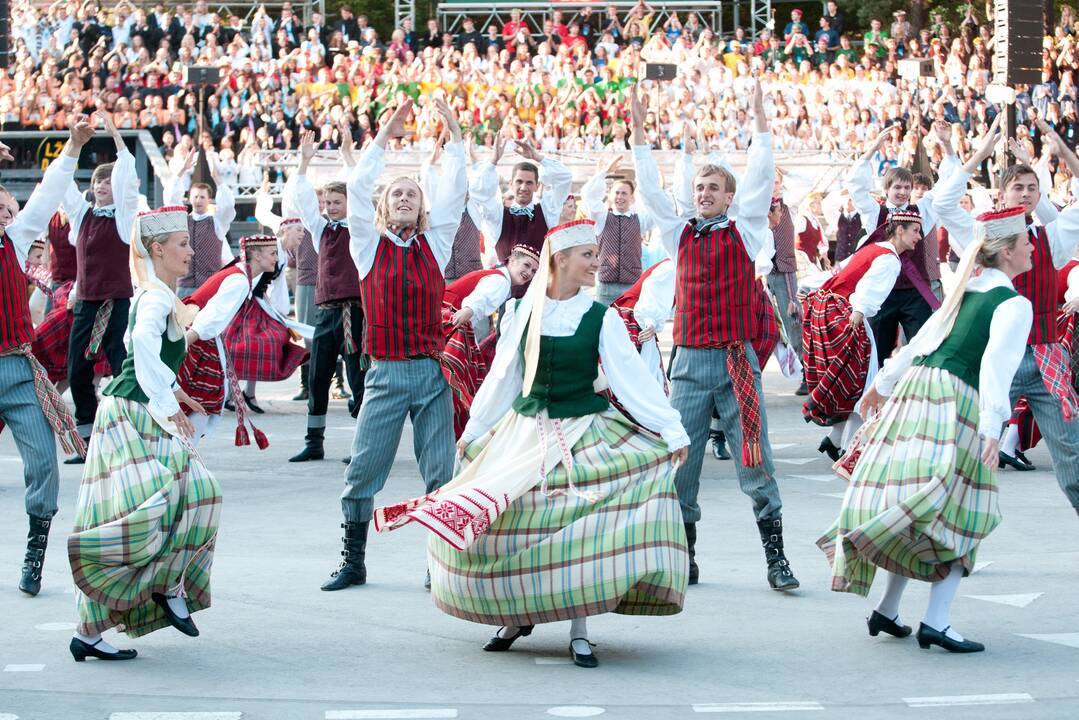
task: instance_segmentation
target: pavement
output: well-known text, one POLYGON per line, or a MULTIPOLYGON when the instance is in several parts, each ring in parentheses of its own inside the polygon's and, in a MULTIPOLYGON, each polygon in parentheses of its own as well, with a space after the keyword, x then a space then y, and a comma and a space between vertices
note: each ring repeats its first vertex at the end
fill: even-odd
MULTIPOLYGON (((606 615, 590 619, 589 629, 601 666, 593 670, 577 668, 568 661, 568 622, 541 627, 501 655, 479 649, 493 631, 438 612, 423 587, 425 534, 416 526, 371 538, 368 551, 369 585, 331 594, 318 589, 340 559, 339 491, 354 424, 341 401, 333 402, 327 428, 327 460, 303 465, 286 462, 302 446, 305 406, 291 400, 295 383, 261 384, 257 395, 268 413, 254 419, 272 440, 269 449, 234 448, 228 421, 203 448, 204 459, 223 484, 225 505, 212 574, 213 607, 195 616, 202 635, 194 640, 168 628, 134 640, 107 632, 113 645, 138 648, 139 658, 127 663, 73 662, 66 648, 76 617, 64 539, 71 522, 81 469, 63 465, 60 503, 40 596, 29 599, 16 589, 26 533, 21 464, 9 431, 0 435, 0 672, 0 720, 335 720, 393 718, 536 719, 548 717, 689 718, 702 714, 792 718, 1079 718, 1079 521, 1057 486, 1047 452, 1041 446, 1029 454, 1038 471, 1000 475, 1003 523, 980 547, 977 571, 961 584, 951 619, 960 632, 987 645, 986 653, 965 656, 918 648, 914 639, 869 638, 864 624, 871 600, 829 591, 829 568, 814 542, 834 519, 845 486, 815 449, 824 431, 803 422, 794 383, 770 369, 764 374, 767 409, 785 510, 787 552, 803 587, 791 595, 769 591, 749 501, 738 489, 731 462, 706 458, 702 483, 698 551, 703 583, 690 589, 683 614, 664 618, 606 615)), ((423 491, 412 452, 411 427, 406 427, 392 474, 380 500, 394 501, 423 491)), ((911 583, 901 613, 906 623, 917 624, 929 595, 926 584, 911 583)))

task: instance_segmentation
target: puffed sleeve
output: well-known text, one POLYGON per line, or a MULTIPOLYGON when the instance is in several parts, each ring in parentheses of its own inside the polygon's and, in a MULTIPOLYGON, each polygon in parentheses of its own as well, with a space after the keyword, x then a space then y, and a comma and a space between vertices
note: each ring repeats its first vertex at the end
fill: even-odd
POLYGON ((1003 425, 1011 415, 1010 390, 1014 376, 1026 351, 1026 343, 1016 339, 1028 337, 1032 323, 1032 306, 1026 298, 1018 296, 1000 303, 994 311, 990 327, 990 336, 980 364, 979 381, 979 434, 987 438, 999 438, 1003 425))
POLYGON ((668 260, 662 260, 642 283, 640 296, 633 310, 634 318, 642 328, 652 328, 658 332, 662 331, 666 321, 670 316, 674 303, 676 276, 674 263, 668 260))
MULTIPOLYGON (((492 367, 498 364, 500 356, 510 352, 515 356, 503 376, 497 379, 489 374, 477 392, 470 410, 470 418, 460 438, 469 443, 479 438, 492 429, 506 414, 511 408, 513 401, 520 396, 523 385, 524 368, 519 347, 513 346, 512 333, 504 331, 497 342, 495 359, 492 363, 492 367)), ((501 324, 504 329, 512 326, 516 311, 517 300, 509 300, 503 308, 501 324)))
POLYGON ((958 204, 967 190, 970 174, 960 169, 950 174, 947 178, 939 181, 932 194, 932 207, 937 220, 947 230, 949 245, 959 254, 973 241, 975 219, 958 204))
POLYGON ((198 335, 200 339, 205 340, 219 336, 226 330, 245 300, 250 296, 251 284, 245 274, 238 273, 229 276, 223 281, 215 294, 199 312, 191 327, 198 335))
POLYGON ((114 196, 115 208, 115 219, 118 235, 124 243, 130 245, 131 237, 131 232, 135 218, 139 210, 139 182, 135 167, 135 158, 127 149, 118 152, 111 176, 111 182, 114 196))
POLYGON ((879 312, 881 306, 892 290, 901 271, 901 263, 898 257, 889 252, 874 259, 866 273, 858 282, 854 291, 849 298, 853 310, 861 312, 866 319, 871 318, 879 312))
POLYGON ((367 276, 373 265, 380 235, 374 224, 375 210, 373 195, 376 181, 384 170, 384 149, 372 142, 361 154, 349 177, 347 184, 347 207, 350 238, 350 252, 359 274, 361 280, 367 276))
POLYGON ((633 145, 632 150, 638 186, 637 193, 659 232, 661 240, 669 255, 673 258, 677 257, 677 251, 681 234, 687 224, 685 219, 678 214, 674 204, 664 191, 660 180, 659 171, 649 145, 633 145))
MULTIPOLYGON (((443 272, 451 256, 454 238, 464 212, 468 185, 468 180, 463 141, 446 143, 443 152, 443 165, 436 184, 429 214, 430 226, 425 233, 431 250, 443 272)), ((361 272, 361 277, 367 273, 361 272)))
POLYGON ((748 255, 755 258, 765 244, 771 232, 768 222, 768 216, 775 175, 775 166, 771 133, 754 133, 753 140, 748 152, 746 169, 737 192, 737 227, 748 255))
POLYGON ((163 335, 166 331, 169 316, 173 307, 173 299, 163 290, 150 290, 141 295, 137 302, 135 322, 130 335, 136 379, 140 387, 149 399, 148 405, 152 413, 158 418, 169 418, 181 410, 174 394, 176 379, 175 373, 162 361, 160 355, 163 335))
POLYGON ((549 228, 558 224, 562 208, 572 188, 572 172, 556 159, 548 157, 542 160, 540 164, 540 179, 543 185, 543 192, 539 203, 549 228))
POLYGON ((482 317, 491 315, 509 299, 512 284, 504 274, 500 273, 496 275, 488 275, 479 281, 472 292, 462 301, 462 308, 472 308, 475 317, 482 317))

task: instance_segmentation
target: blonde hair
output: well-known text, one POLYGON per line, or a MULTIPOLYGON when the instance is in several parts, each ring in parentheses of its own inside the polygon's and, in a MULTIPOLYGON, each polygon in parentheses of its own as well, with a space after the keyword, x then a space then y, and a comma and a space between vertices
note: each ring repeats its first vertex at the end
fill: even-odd
POLYGON ((386 230, 390 223, 389 194, 392 188, 399 182, 406 181, 416 186, 419 191, 419 199, 415 229, 417 234, 421 233, 427 229, 427 214, 426 199, 422 190, 415 180, 407 176, 398 176, 392 180, 383 188, 376 206, 374 221, 376 228, 380 233, 386 230))
POLYGON ((166 244, 173 233, 163 233, 155 235, 142 235, 141 238, 142 245, 149 257, 152 257, 151 250, 152 244, 157 243, 162 245, 166 244))
POLYGON ((985 240, 977 253, 975 261, 979 266, 990 268, 995 268, 999 267, 1000 261, 1000 252, 1006 249, 1014 249, 1022 234, 1015 234, 1013 235, 1000 237, 985 240))
POLYGON ((715 175, 721 176, 724 181, 724 192, 735 193, 736 191, 737 180, 733 173, 728 169, 720 165, 712 164, 705 164, 696 172, 696 177, 703 177, 715 175))

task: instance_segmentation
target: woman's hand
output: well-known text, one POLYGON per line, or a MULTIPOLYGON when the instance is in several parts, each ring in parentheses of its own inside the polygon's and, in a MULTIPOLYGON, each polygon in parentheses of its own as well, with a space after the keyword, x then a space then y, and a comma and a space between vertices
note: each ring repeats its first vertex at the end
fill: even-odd
POLYGON ((1000 443, 999 438, 987 438, 983 436, 981 439, 982 443, 982 447, 981 460, 988 468, 992 469, 996 468, 999 462, 999 457, 1000 443))
POLYGON ((885 402, 887 398, 879 393, 872 385, 866 392, 859 406, 859 413, 863 419, 867 419, 878 412, 885 402))
POLYGON ((188 405, 194 412, 205 416, 207 413, 201 404, 193 399, 181 388, 177 388, 174 392, 174 396, 179 403, 188 405))
POLYGON ((638 333, 638 342, 644 343, 655 338, 656 336, 656 329, 650 326, 647 326, 638 333))
POLYGON ((459 328, 461 325, 466 324, 471 325, 471 321, 474 313, 473 309, 466 307, 454 313, 451 319, 454 328, 459 328))
POLYGON ((193 438, 195 431, 194 427, 182 410, 167 418, 174 423, 180 435, 187 439, 193 438))
POLYGON ((670 452, 670 458, 673 464, 679 465, 685 462, 688 458, 688 446, 686 446, 670 452))
POLYGON ((860 311, 855 310, 850 313, 849 318, 850 325, 854 327, 858 327, 861 326, 864 320, 864 314, 860 311))

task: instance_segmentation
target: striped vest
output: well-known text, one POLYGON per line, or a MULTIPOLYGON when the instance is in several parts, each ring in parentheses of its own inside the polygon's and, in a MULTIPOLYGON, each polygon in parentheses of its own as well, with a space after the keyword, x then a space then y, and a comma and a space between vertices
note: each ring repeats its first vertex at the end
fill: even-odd
POLYGON ((495 250, 499 263, 505 263, 515 245, 522 244, 530 246, 539 256, 548 228, 541 205, 537 202, 533 206, 534 217, 531 221, 527 215, 513 215, 507 206, 503 208, 503 214, 501 234, 496 243, 495 250))
POLYGON ((455 311, 460 310, 464 301, 475 289, 478 284, 483 278, 494 275, 502 275, 503 271, 499 267, 486 270, 480 270, 469 273, 446 286, 442 302, 451 306, 455 311))
POLYGON ((193 253, 187 275, 178 281, 178 286, 186 288, 199 288, 216 272, 221 269, 222 241, 216 231, 215 222, 212 216, 196 220, 189 213, 188 218, 188 226, 193 253))
POLYGON ((1053 262, 1051 248, 1044 227, 1039 226, 1034 230, 1028 232, 1034 248, 1032 256, 1032 269, 1015 277, 1012 282, 1017 292, 1025 297, 1031 302, 1033 309, 1033 320, 1032 329, 1027 342, 1032 345, 1060 342, 1056 319, 1058 313, 1057 296, 1058 274, 1053 262))
POLYGON ((441 309, 445 288, 444 277, 424 235, 419 234, 408 247, 401 247, 385 236, 380 239, 371 270, 359 283, 366 322, 364 333, 364 352, 372 358, 382 360, 401 360, 423 356, 435 357, 442 351, 444 340, 441 318, 441 309))
POLYGON ((835 259, 836 263, 840 262, 853 254, 857 247, 857 242, 862 233, 861 217, 856 213, 849 217, 841 213, 838 218, 837 225, 835 259))
POLYGON ((29 298, 28 293, 27 277, 18 262, 18 258, 12 241, 0 230, 0 352, 34 341, 34 330, 28 303, 29 298))
POLYGON ((634 284, 640 276, 642 269, 642 255, 641 251, 642 237, 639 216, 634 214, 628 216, 618 215, 609 210, 604 227, 598 238, 600 265, 598 276, 600 282, 609 283, 634 284))
POLYGON ((89 301, 102 301, 108 299, 124 299, 133 297, 133 286, 129 267, 130 247, 120 239, 115 218, 94 215, 88 208, 80 225, 76 246, 78 295, 79 299, 89 301))
POLYGON ((297 270, 296 285, 313 286, 317 285, 319 254, 315 251, 311 234, 305 229, 303 233, 303 238, 295 253, 295 265, 297 270))
POLYGON ((315 298, 316 306, 355 300, 361 296, 358 273, 350 252, 350 237, 348 228, 342 225, 334 229, 328 225, 322 232, 318 254, 318 265, 315 298))
POLYGON ((894 254, 886 243, 872 243, 864 245, 856 252, 844 268, 830 278, 821 286, 821 290, 833 293, 847 299, 852 295, 863 276, 867 273, 875 259, 883 255, 894 254))
POLYGON ((696 232, 692 223, 687 223, 682 232, 678 247, 674 326, 674 345, 690 347, 711 347, 730 342, 751 340, 757 335, 752 308, 755 277, 754 265, 733 222, 726 227, 715 229, 702 235, 696 232))
POLYGON ((781 203, 780 221, 772 231, 775 245, 775 253, 773 265, 776 272, 785 273, 797 273, 797 266, 795 252, 795 232, 789 209, 785 203, 781 203))
POLYGON ((461 220, 454 238, 451 254, 445 270, 445 278, 447 282, 462 278, 468 274, 482 269, 481 246, 481 232, 466 209, 462 215, 461 220))

